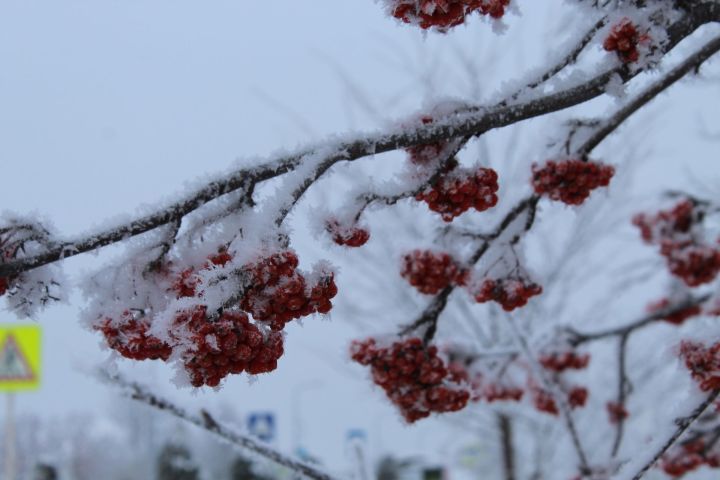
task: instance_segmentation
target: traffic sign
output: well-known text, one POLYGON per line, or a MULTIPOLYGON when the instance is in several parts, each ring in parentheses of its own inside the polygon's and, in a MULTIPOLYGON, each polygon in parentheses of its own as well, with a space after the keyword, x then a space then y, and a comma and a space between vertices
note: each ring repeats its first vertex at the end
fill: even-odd
POLYGON ((273 413, 267 412, 256 412, 248 415, 248 429, 250 434, 266 442, 271 442, 275 437, 275 417, 273 413))
POLYGON ((13 324, 9 325, 0 325, 0 391, 8 392, 33 390, 38 388, 40 383, 41 351, 41 334, 40 327, 36 325, 22 325, 13 324))

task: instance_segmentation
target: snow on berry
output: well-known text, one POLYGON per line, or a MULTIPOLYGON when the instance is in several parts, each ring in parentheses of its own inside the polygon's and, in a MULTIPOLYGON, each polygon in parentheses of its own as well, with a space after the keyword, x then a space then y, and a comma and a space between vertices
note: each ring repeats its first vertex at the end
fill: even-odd
POLYGON ((217 319, 209 319, 204 309, 198 308, 188 312, 181 312, 176 318, 176 326, 186 330, 185 340, 182 357, 184 366, 189 374, 191 383, 195 387, 205 386, 216 387, 223 378, 230 374, 238 374, 245 371, 251 374, 266 373, 277 369, 277 361, 283 354, 283 337, 281 332, 269 332, 265 337, 256 325, 251 324, 246 314, 238 311, 226 311, 217 319))
POLYGON ((465 274, 454 259, 447 253, 424 250, 416 250, 403 256, 401 276, 419 291, 424 294, 435 295, 450 285, 463 283, 465 274))
POLYGON ((496 205, 498 201, 497 192, 499 188, 497 174, 493 169, 481 167, 474 169, 460 168, 458 167, 441 176, 433 186, 429 186, 416 195, 416 200, 425 202, 431 210, 441 214, 443 221, 450 222, 456 217, 472 208, 480 212, 484 211, 496 205))
POLYGON ((482 303, 492 301, 499 303, 504 310, 508 312, 525 305, 531 297, 542 293, 542 287, 539 285, 524 278, 519 277, 517 278, 506 277, 497 279, 487 278, 483 280, 479 287, 471 288, 471 292, 477 302, 482 303))
POLYGON ((467 17, 476 12, 497 19, 502 18, 511 0, 384 0, 391 15, 409 24, 416 25, 423 29, 435 28, 440 31, 444 32, 451 28, 464 23, 467 17))
POLYGON ((298 260, 294 252, 288 250, 262 258, 247 268, 249 276, 248 286, 240 304, 242 309, 252 314, 255 320, 268 322, 272 330, 279 331, 290 321, 314 313, 327 314, 332 307, 331 299, 338 293, 333 273, 321 268, 315 276, 314 282, 309 282, 304 275, 297 270, 298 260))
POLYGON ((325 229, 331 235, 334 242, 339 245, 351 247, 359 247, 365 244, 369 239, 370 235, 369 231, 365 228, 360 227, 356 225, 342 225, 338 219, 330 219, 326 222, 325 229))
POLYGON ((640 57, 640 46, 648 43, 651 37, 646 33, 640 33, 639 27, 628 18, 623 18, 611 28, 610 32, 603 43, 604 49, 609 52, 615 52, 620 60, 625 63, 633 63, 638 61, 640 57))
POLYGON ((467 385, 461 380, 451 374, 445 363, 438 355, 437 347, 433 346, 426 347, 420 338, 411 338, 397 341, 388 346, 381 346, 373 337, 363 341, 354 341, 351 346, 351 358, 362 365, 371 367, 373 381, 383 389, 388 397, 399 409, 405 420, 411 423, 435 413, 451 412, 463 409, 470 399, 470 393, 467 385))
POLYGON ((560 201, 569 205, 581 205, 589 196, 591 191, 600 187, 607 187, 615 172, 614 167, 597 162, 585 161, 577 159, 570 159, 561 161, 549 160, 543 165, 533 164, 532 169, 533 175, 532 182, 535 192, 539 195, 544 195, 552 200, 560 201))
POLYGON ((126 310, 120 319, 116 320, 109 318, 104 319, 101 325, 94 327, 102 332, 106 340, 108 347, 120 353, 123 357, 135 360, 159 359, 167 360, 172 352, 171 346, 148 333, 150 322, 149 318, 145 316, 143 312, 133 312, 126 310))
MULTIPOLYGON (((434 143, 409 147, 406 149, 410 162, 416 165, 423 166, 430 164, 440 156, 448 145, 449 142, 443 141, 434 143)), ((422 116, 419 121, 425 125, 431 124, 433 122, 433 118, 429 116, 422 116)))

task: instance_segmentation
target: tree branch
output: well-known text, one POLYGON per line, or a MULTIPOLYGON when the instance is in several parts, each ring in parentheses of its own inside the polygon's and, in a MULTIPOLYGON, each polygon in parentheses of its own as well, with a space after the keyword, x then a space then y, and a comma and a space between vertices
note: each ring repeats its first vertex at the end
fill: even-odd
POLYGON ((202 409, 200 415, 193 415, 171 402, 154 394, 138 383, 130 381, 119 375, 102 370, 97 373, 102 380, 123 388, 129 397, 158 410, 164 412, 207 431, 223 439, 236 446, 259 455, 267 459, 292 470, 297 473, 314 480, 336 480, 335 478, 319 470, 315 467, 293 459, 279 452, 248 437, 233 431, 221 425, 206 411, 202 409))
POLYGON ((685 432, 705 411, 720 395, 720 390, 714 390, 689 416, 676 420, 678 427, 649 462, 642 467, 632 478, 632 480, 640 480, 647 472, 673 445, 685 432))
MULTIPOLYGON (((250 192, 257 184, 295 170, 306 158, 325 151, 321 169, 310 174, 308 178, 321 174, 333 164, 342 161, 352 161, 366 156, 454 138, 479 135, 489 130, 568 108, 585 102, 603 94, 609 81, 618 74, 624 83, 633 78, 640 71, 632 72, 624 65, 619 65, 577 86, 517 104, 505 104, 506 100, 493 107, 467 107, 427 125, 396 130, 388 134, 365 135, 346 142, 329 142, 323 147, 310 148, 288 155, 283 154, 259 166, 240 169, 224 178, 213 181, 186 198, 158 211, 126 224, 75 240, 62 242, 41 254, 0 265, 0 277, 8 277, 65 258, 100 248, 149 231, 168 223, 180 221, 185 215, 226 194, 241 189, 250 192)), ((668 28, 668 40, 662 51, 667 52, 701 25, 714 21, 720 21, 720 5, 716 2, 705 2, 695 7, 684 17, 668 28)))

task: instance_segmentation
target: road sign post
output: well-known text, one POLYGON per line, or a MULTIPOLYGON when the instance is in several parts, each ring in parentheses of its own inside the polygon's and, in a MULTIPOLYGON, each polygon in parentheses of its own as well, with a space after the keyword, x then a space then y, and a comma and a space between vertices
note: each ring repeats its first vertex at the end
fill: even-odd
POLYGON ((10 325, 0 325, 0 392, 6 392, 4 455, 4 479, 9 480, 15 480, 16 476, 15 407, 14 409, 15 392, 35 390, 39 387, 41 359, 40 357, 41 341, 40 327, 36 325, 25 325, 14 324, 10 325))

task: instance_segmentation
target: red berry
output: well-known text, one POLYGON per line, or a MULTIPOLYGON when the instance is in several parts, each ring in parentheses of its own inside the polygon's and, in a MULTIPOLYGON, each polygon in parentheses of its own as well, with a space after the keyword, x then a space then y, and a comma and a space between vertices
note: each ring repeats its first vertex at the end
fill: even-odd
POLYGON ((590 354, 578 354, 573 351, 567 351, 565 352, 554 352, 541 355, 538 362, 545 368, 560 373, 568 369, 585 369, 589 363, 590 358, 590 354))
POLYGON ((583 387, 573 387, 568 394, 568 403, 571 408, 576 408, 585 406, 589 394, 587 389, 583 387))
POLYGON ((623 420, 629 416, 629 414, 624 405, 614 402, 607 402, 606 406, 609 416, 609 420, 611 424, 616 424, 623 420))
POLYGON ((105 338, 109 347, 128 359, 139 360, 156 359, 167 360, 172 352, 170 345, 147 333, 150 326, 150 320, 140 314, 133 315, 130 311, 125 311, 119 321, 107 318, 95 329, 101 331, 105 338))
POLYGON ((608 36, 605 40, 603 44, 604 49, 609 52, 616 52, 619 59, 625 63, 630 63, 637 62, 641 56, 638 48, 642 43, 646 43, 651 38, 646 34, 640 34, 637 26, 629 18, 624 18, 613 26, 608 36))
POLYGON ((535 388, 532 390, 533 394, 533 402, 537 410, 543 412, 553 415, 558 415, 559 411, 557 405, 550 392, 540 388, 535 388))

